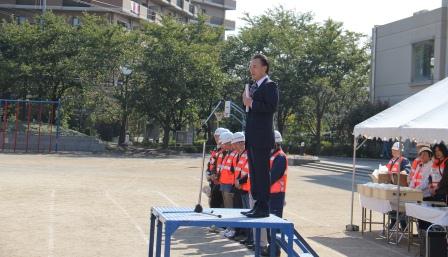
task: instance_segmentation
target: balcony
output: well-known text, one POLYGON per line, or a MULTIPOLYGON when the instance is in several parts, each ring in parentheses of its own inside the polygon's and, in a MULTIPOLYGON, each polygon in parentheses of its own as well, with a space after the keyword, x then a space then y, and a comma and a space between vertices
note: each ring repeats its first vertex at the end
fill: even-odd
POLYGON ((186 16, 190 18, 191 18, 195 17, 196 13, 190 12, 192 11, 191 6, 190 8, 191 4, 189 1, 181 0, 151 0, 154 4, 158 5, 164 8, 168 8, 179 13, 181 13, 181 16, 186 16))
POLYGON ((193 2, 201 4, 205 4, 217 7, 226 9, 227 10, 236 10, 236 0, 192 0, 193 2))

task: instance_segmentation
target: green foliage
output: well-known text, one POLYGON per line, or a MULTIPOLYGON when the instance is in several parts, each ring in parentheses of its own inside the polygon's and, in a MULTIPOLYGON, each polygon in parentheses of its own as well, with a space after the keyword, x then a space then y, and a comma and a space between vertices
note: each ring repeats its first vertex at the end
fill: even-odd
MULTIPOLYGON (((299 142, 305 142, 307 151, 314 153, 320 153, 321 136, 324 140, 323 153, 344 152, 347 142, 351 142, 351 132, 355 124, 383 109, 385 105, 366 105, 368 93, 369 55, 365 36, 344 29, 343 24, 330 20, 318 24, 310 13, 298 13, 278 7, 256 17, 246 16, 247 26, 236 36, 223 40, 224 29, 206 25, 204 17, 200 17, 197 23, 181 24, 169 17, 164 17, 161 24, 148 23, 138 30, 129 31, 100 17, 84 14, 81 26, 70 26, 64 19, 49 12, 36 18, 36 23, 15 24, 7 23, 0 24, 0 98, 61 99, 63 104, 62 113, 62 126, 91 135, 97 135, 107 141, 118 136, 120 144, 124 142, 126 133, 131 133, 130 138, 144 136, 144 142, 148 142, 148 129, 160 126, 163 131, 163 147, 168 147, 175 131, 196 127, 195 138, 200 137, 199 128, 202 120, 206 118, 219 100, 231 100, 239 104, 244 84, 249 82, 248 64, 254 53, 263 53, 270 59, 272 80, 278 81, 281 99, 276 118, 276 126, 283 134, 288 149, 298 149, 299 142), (131 71, 128 75, 123 68, 131 71)), ((232 120, 222 120, 221 124, 238 131, 241 126, 232 120)), ((206 133, 210 139, 213 122, 209 122, 206 133)), ((185 151, 196 152, 200 146, 185 147, 185 151)))

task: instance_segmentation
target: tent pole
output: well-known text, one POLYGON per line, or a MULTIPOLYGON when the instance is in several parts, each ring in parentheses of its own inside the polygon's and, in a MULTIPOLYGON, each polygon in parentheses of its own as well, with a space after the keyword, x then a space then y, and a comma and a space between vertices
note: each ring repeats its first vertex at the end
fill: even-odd
POLYGON ((354 134, 353 153, 353 164, 352 181, 352 185, 351 204, 351 215, 350 224, 348 225, 346 225, 346 231, 359 231, 359 226, 353 224, 354 212, 354 196, 355 184, 356 164, 356 160, 357 142, 357 138, 354 134))
MULTIPOLYGON (((400 182, 401 168, 400 166, 398 173, 397 180, 397 208, 395 225, 396 229, 396 243, 398 246, 399 242, 399 229, 400 221, 399 217, 400 209, 400 182)), ((398 158, 402 158, 402 153, 403 147, 402 138, 400 135, 399 142, 399 147, 400 157, 398 158)), ((401 162, 400 161, 400 165, 401 167, 401 162)), ((405 229, 404 227, 403 230, 405 229)))

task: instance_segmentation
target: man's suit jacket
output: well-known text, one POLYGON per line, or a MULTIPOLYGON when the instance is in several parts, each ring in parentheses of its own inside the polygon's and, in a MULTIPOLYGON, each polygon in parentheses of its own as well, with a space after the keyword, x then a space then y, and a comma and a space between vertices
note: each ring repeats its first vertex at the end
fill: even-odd
POLYGON ((252 106, 247 114, 245 134, 246 140, 246 144, 248 147, 261 148, 274 148, 274 142, 273 117, 277 109, 279 98, 278 87, 276 83, 266 78, 261 85, 254 92, 252 97, 253 101, 252 106))

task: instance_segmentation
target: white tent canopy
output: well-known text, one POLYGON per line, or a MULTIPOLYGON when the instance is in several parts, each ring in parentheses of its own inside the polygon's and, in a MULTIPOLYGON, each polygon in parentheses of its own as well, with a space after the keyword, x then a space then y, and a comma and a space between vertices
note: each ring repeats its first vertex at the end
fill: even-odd
MULTIPOLYGON (((360 229, 353 224, 354 193, 355 189, 356 159, 356 151, 359 147, 356 139, 360 136, 367 138, 377 137, 384 138, 399 138, 403 140, 409 139, 421 142, 433 143, 437 141, 443 141, 448 142, 448 119, 446 118, 448 113, 448 77, 393 106, 355 126, 354 131, 353 171, 352 178, 351 217, 351 223, 347 226, 347 230, 352 231, 360 229)), ((397 205, 401 202, 399 196, 397 205)), ((400 186, 398 186, 398 196, 400 190, 400 186)))
POLYGON ((362 136, 366 137, 395 138, 401 137, 404 139, 409 139, 431 143, 442 140, 447 141, 448 137, 448 120, 446 117, 448 109, 448 77, 393 106, 374 116, 355 126, 354 133, 354 137, 362 136))

